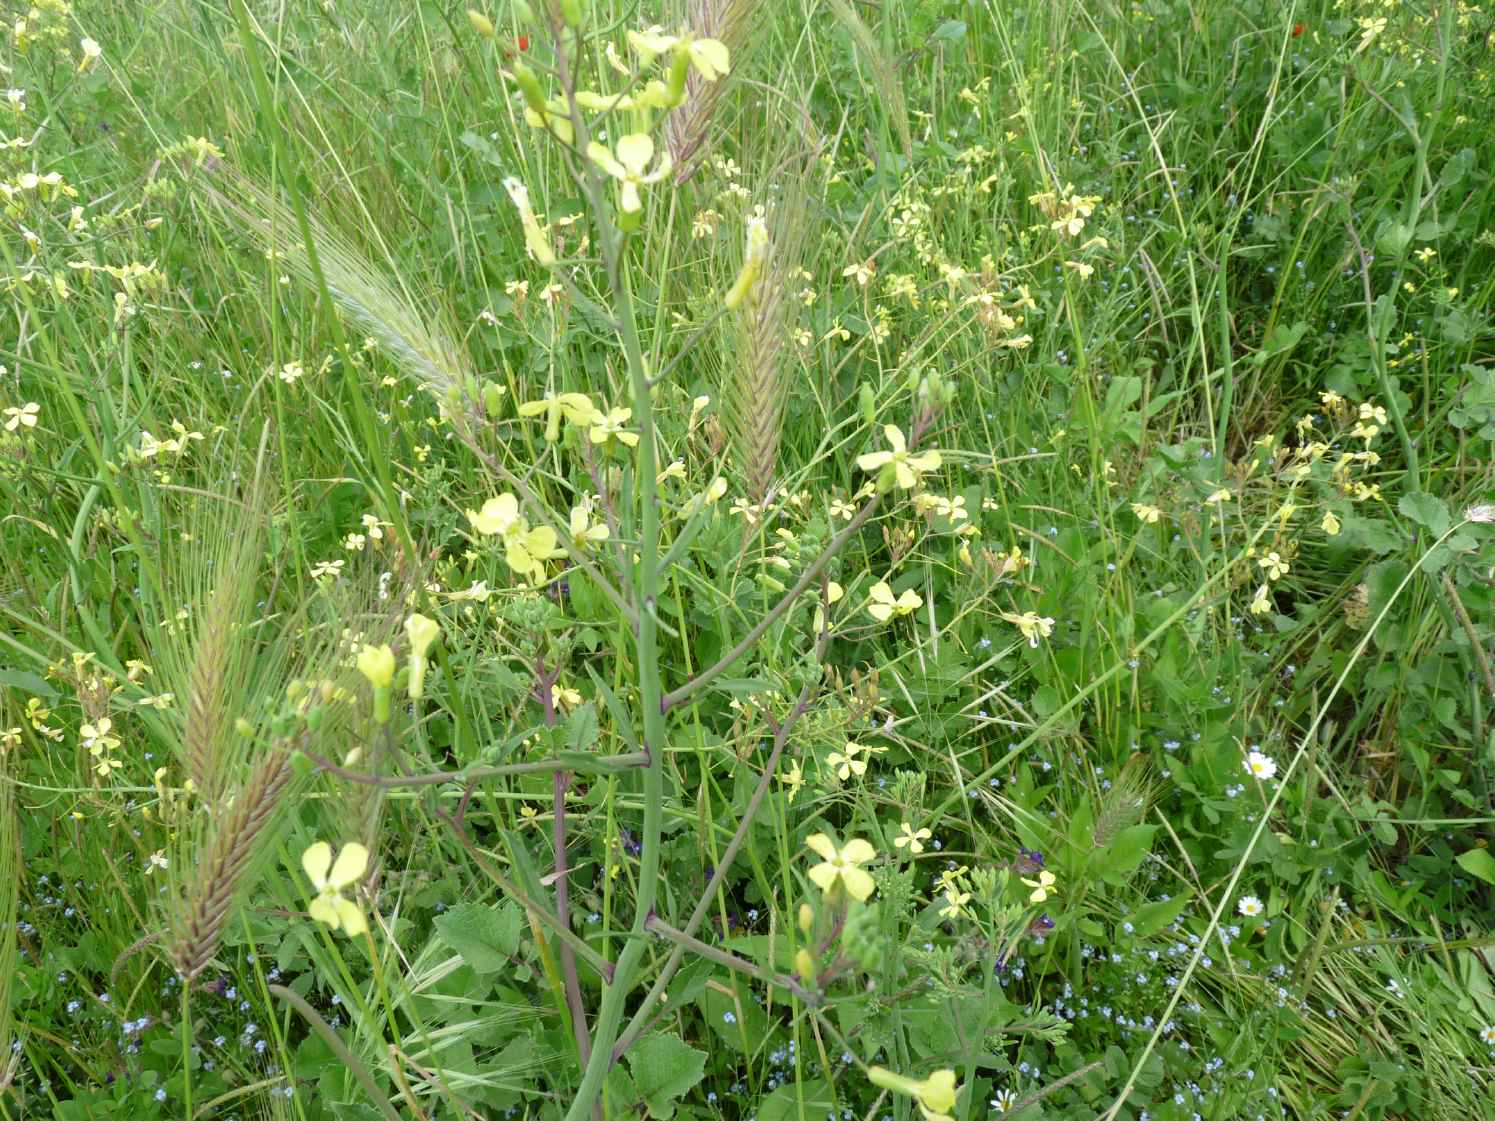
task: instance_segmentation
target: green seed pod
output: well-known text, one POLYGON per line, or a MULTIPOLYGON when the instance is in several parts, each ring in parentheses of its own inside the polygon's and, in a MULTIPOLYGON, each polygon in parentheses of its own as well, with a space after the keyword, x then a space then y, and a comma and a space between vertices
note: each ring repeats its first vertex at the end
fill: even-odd
POLYGON ((482 400, 485 413, 489 416, 494 417, 498 416, 505 388, 494 382, 488 382, 483 389, 482 400))
POLYGON ((684 102, 690 60, 688 51, 679 48, 673 55, 668 77, 667 86, 671 106, 677 106, 684 102))
POLYGON ((859 390, 859 407, 864 422, 870 426, 876 423, 876 397, 875 392, 869 384, 864 383, 859 390))
POLYGON ((515 60, 512 69, 515 82, 518 86, 528 108, 544 117, 546 113, 545 99, 538 78, 532 70, 522 62, 515 60))

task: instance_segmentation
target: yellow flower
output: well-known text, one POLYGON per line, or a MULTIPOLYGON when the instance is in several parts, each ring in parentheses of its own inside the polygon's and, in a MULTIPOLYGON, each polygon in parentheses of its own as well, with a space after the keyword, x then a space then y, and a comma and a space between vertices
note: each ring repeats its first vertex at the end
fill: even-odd
POLYGON ((307 848, 302 855, 302 867, 318 894, 309 905, 309 914, 314 920, 324 923, 334 930, 341 929, 350 936, 357 936, 369 929, 365 917, 357 904, 343 896, 342 891, 358 882, 366 872, 369 856, 368 848, 356 842, 343 846, 334 865, 331 847, 325 842, 319 841, 307 848))
POLYGON ((486 501, 478 512, 466 511, 468 519, 475 531, 484 536, 507 535, 520 521, 518 502, 513 494, 506 493, 486 501))
POLYGON ((7 419, 4 425, 5 430, 15 432, 21 427, 33 428, 37 425, 39 416, 39 405, 34 402, 29 402, 19 407, 6 407, 3 412, 7 419))
POLYGON ((430 647, 440 633, 440 627, 436 621, 418 613, 413 613, 405 620, 404 627, 410 643, 408 695, 411 699, 419 699, 423 694, 424 677, 428 666, 427 655, 430 647))
POLYGON ((1340 531, 1342 527, 1340 521, 1332 511, 1326 511, 1321 522, 1321 526, 1326 535, 1331 536, 1336 536, 1340 531))
POLYGON ((951 1069, 936 1070, 921 1082, 876 1066, 868 1068, 868 1078, 876 1086, 915 1099, 926 1121, 949 1121, 956 1105, 958 1089, 955 1072, 951 1069))
POLYGON ((917 484, 922 473, 938 469, 941 464, 941 456, 936 450, 913 456, 908 452, 904 435, 897 427, 890 424, 885 426, 884 434, 892 450, 864 454, 858 457, 857 464, 860 469, 869 473, 879 472, 879 490, 891 490, 894 482, 900 489, 911 489, 917 484))
POLYGON ((972 897, 970 892, 961 892, 953 885, 947 887, 945 893, 945 905, 940 912, 941 918, 953 918, 967 915, 966 905, 972 897))
POLYGON ((579 550, 585 550, 589 545, 607 540, 610 532, 608 526, 602 522, 592 522, 591 517, 592 513, 591 502, 587 501, 572 508, 569 517, 569 530, 572 542, 579 550))
POLYGON ((864 749, 853 741, 847 742, 844 755, 838 752, 827 754, 826 761, 833 768, 840 779, 844 781, 848 779, 854 774, 859 777, 865 774, 868 767, 868 760, 855 758, 864 749))
POLYGON ((848 894, 859 901, 864 901, 876 890, 872 875, 859 866, 876 857, 875 849, 866 840, 854 839, 838 849, 828 836, 818 833, 807 837, 806 846, 823 858, 822 862, 810 868, 807 873, 812 882, 829 896, 839 884, 844 886, 848 894))
POLYGON ((677 36, 665 35, 657 24, 641 32, 631 30, 626 34, 630 44, 648 63, 659 55, 672 51, 685 51, 691 64, 706 81, 714 81, 730 71, 730 55, 726 45, 715 39, 693 37, 688 33, 677 36))
POLYGON ((598 418, 598 412, 587 395, 579 393, 564 393, 557 395, 547 393, 543 398, 518 405, 518 414, 522 417, 532 417, 545 414, 547 422, 545 437, 547 442, 554 442, 559 439, 559 426, 563 417, 572 424, 587 426, 594 424, 598 418))
POLYGON ((1056 877, 1052 871, 1043 870, 1038 873, 1037 880, 1024 878, 1020 882, 1033 889, 1029 896, 1029 902, 1036 904, 1041 903, 1048 899, 1050 895, 1057 894, 1056 877))
POLYGON ((677 459, 672 461, 669 465, 658 473, 656 477, 656 482, 661 485, 667 480, 673 479, 684 480, 686 476, 686 468, 683 460, 677 459))
POLYGON ((866 610, 879 622, 886 622, 895 615, 902 616, 910 614, 922 606, 924 600, 911 588, 905 590, 896 600, 887 581, 880 581, 869 588, 869 603, 866 610))
POLYGON ((619 205, 625 215, 637 215, 642 209, 641 186, 658 182, 670 173, 672 161, 668 152, 661 153, 652 171, 646 171, 655 154, 655 143, 648 134, 628 134, 619 139, 614 153, 595 141, 590 142, 586 154, 601 170, 619 182, 619 205))
POLYGON ((1227 488, 1219 488, 1210 494, 1205 501, 1210 504, 1218 505, 1231 500, 1233 497, 1232 492, 1227 488))
POLYGON ((522 575, 528 576, 533 583, 542 583, 545 578, 544 562, 563 555, 565 551, 558 546, 558 538, 554 530, 547 526, 530 529, 520 529, 507 535, 505 539, 505 559, 510 568, 522 575))
POLYGON ((901 826, 901 835, 894 840, 895 848, 902 848, 907 847, 912 854, 918 854, 924 851, 923 841, 932 838, 932 832, 927 828, 920 828, 916 832, 908 822, 904 821, 901 826))
POLYGON ((551 705, 558 710, 568 710, 580 704, 583 698, 579 691, 573 688, 554 683, 551 688, 551 705))
POLYGON ((1274 581, 1279 579, 1289 571, 1290 567, 1287 561, 1280 556, 1275 550, 1258 560, 1259 566, 1266 572, 1268 579, 1274 581))
POLYGON ((1003 612, 999 617, 1016 626, 1028 641, 1031 648, 1037 648, 1040 639, 1049 637, 1052 633, 1054 621, 1053 617, 1042 617, 1033 612, 1027 612, 1020 615, 1003 612))
POLYGON ((85 724, 80 727, 80 745, 96 756, 120 746, 120 740, 111 734, 112 720, 106 716, 98 720, 96 724, 85 724))
POLYGON ((1263 584, 1258 587, 1249 607, 1250 613, 1257 615, 1264 614, 1271 610, 1272 603, 1269 597, 1269 585, 1263 584))
POLYGON ((1145 524, 1155 524, 1160 520, 1162 512, 1158 507, 1152 505, 1140 503, 1131 503, 1131 511, 1145 524))
POLYGON ((779 781, 784 784, 788 797, 792 801, 805 783, 800 763, 796 761, 791 764, 789 771, 778 776, 779 781))
POLYGON ((376 690, 389 688, 395 669, 395 658, 391 647, 387 644, 378 646, 364 644, 357 655, 357 669, 376 690))
POLYGON ((637 447, 640 438, 638 434, 628 430, 624 427, 631 418, 632 410, 628 408, 614 408, 604 415, 599 411, 593 418, 593 425, 590 429, 589 436, 593 444, 603 445, 614 439, 629 447, 637 447))
POLYGON ((865 287, 876 273, 876 264, 870 259, 864 262, 851 264, 845 267, 842 272, 842 276, 854 278, 859 287, 865 287))
POLYGON ((78 67, 78 72, 83 72, 93 65, 101 57, 102 51, 100 44, 92 38, 85 37, 80 40, 80 49, 81 55, 78 67))

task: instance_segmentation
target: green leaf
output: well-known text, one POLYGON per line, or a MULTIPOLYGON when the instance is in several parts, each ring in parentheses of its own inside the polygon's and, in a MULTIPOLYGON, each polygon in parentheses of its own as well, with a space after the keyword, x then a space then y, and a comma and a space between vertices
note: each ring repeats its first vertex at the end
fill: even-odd
POLYGON ((629 1053, 629 1065, 637 1091, 647 1103, 650 1116, 666 1121, 673 1116, 676 1101, 698 1083, 703 1077, 706 1054, 688 1046, 677 1035, 655 1034, 642 1039, 629 1053))
POLYGON ((1132 919, 1135 936, 1139 938, 1149 937, 1168 926, 1186 909, 1190 902, 1189 895, 1181 894, 1170 900, 1149 902, 1138 908, 1132 919))
POLYGON ((490 907, 474 903, 462 903, 435 919, 434 924, 442 939, 478 973, 496 973, 509 965, 509 956, 517 952, 522 921, 518 906, 510 903, 490 907))
POLYGON ((1461 854, 1455 859, 1460 867, 1470 874, 1495 886, 1495 858, 1487 849, 1475 848, 1461 854))
POLYGON ((566 742, 568 747, 576 751, 587 752, 595 746, 599 733, 598 718, 594 704, 588 702, 579 706, 571 712, 566 721, 566 742))
POLYGON ((836 1107, 836 1102, 827 1083, 819 1079, 808 1079, 799 1084, 789 1083, 779 1087, 759 1100, 755 1111, 758 1121, 797 1121, 822 1118, 836 1107))
POLYGON ((1424 492, 1414 492, 1402 496, 1398 503, 1398 511, 1404 516, 1430 531, 1435 537, 1440 536, 1447 531, 1452 523, 1446 503, 1441 499, 1424 492))
POLYGON ((1135 825, 1122 830, 1111 845, 1097 858, 1096 869, 1100 877, 1112 883, 1139 867, 1149 850, 1152 838, 1159 827, 1152 825, 1135 825))

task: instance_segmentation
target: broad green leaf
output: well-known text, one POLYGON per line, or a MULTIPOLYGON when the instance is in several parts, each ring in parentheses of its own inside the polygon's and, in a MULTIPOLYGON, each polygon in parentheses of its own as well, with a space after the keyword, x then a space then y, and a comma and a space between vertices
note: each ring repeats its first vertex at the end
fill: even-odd
POLYGON ((1495 884, 1495 858, 1487 849, 1473 848, 1459 855, 1456 860, 1460 867, 1470 874, 1490 884, 1495 884))
POLYGON ((518 907, 509 903, 492 906, 464 902, 436 918, 434 924, 442 939, 478 973, 498 972, 509 965, 509 956, 517 951, 522 920, 518 907))
POLYGON ((674 1115, 675 1102, 703 1078, 706 1054, 687 1045, 677 1036, 666 1034, 654 1034, 643 1039, 628 1052, 629 1066, 636 1089, 647 1104, 650 1116, 665 1121, 674 1115))

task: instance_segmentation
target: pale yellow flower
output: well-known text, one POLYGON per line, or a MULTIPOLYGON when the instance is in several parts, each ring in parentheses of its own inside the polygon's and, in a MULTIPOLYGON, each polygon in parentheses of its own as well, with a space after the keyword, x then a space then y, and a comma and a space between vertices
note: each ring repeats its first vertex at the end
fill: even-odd
POLYGON ((39 405, 35 402, 28 402, 19 407, 8 407, 3 410, 6 420, 4 426, 5 430, 15 432, 20 428, 35 428, 39 419, 39 405))
POLYGON ((1131 503, 1131 510, 1138 519, 1146 524, 1156 524, 1160 519, 1163 513, 1159 508, 1153 505, 1141 503, 1131 503))
POLYGON ((868 1078, 876 1086, 915 1099, 925 1121, 949 1121, 955 1109, 958 1090, 955 1072, 951 1069, 937 1070, 920 1082, 878 1066, 868 1068, 868 1078))
POLYGON ((1026 612, 1020 615, 1002 612, 999 617, 1016 626, 1028 641, 1031 648, 1037 648, 1040 639, 1049 637, 1052 633, 1054 621, 1053 617, 1042 617, 1033 612, 1026 612))
POLYGON ((635 215, 643 209, 640 187, 661 181, 672 170, 672 161, 668 152, 661 153, 652 171, 647 169, 655 156, 655 142, 648 134, 628 134, 619 139, 614 153, 595 141, 590 142, 586 154, 600 169, 619 182, 619 205, 624 214, 635 215))
POLYGON ((1269 580, 1276 581, 1290 571, 1290 564, 1275 551, 1271 551, 1263 557, 1258 560, 1258 564, 1266 573, 1269 580))
POLYGON ((592 522, 592 504, 588 501, 571 508, 569 519, 569 529, 572 542, 578 549, 585 550, 592 544, 607 540, 610 532, 606 522, 592 522))
POLYGON ((356 662, 358 671, 367 679, 374 689, 387 689, 391 684, 395 669, 395 658, 391 647, 387 644, 376 646, 366 643, 358 653, 356 662))
POLYGON ((512 494, 507 493, 487 500, 479 511, 466 511, 466 515, 475 531, 484 536, 507 535, 520 521, 520 516, 517 498, 512 494))
POLYGON ((932 838, 932 832, 927 828, 921 828, 915 831, 909 822, 905 821, 901 825, 901 833, 894 841, 895 848, 902 848, 907 847, 912 854, 919 854, 923 852, 925 847, 923 841, 932 838))
POLYGON ((604 415, 600 411, 593 417, 593 424, 589 432, 590 441, 594 444, 603 445, 614 439, 629 447, 636 447, 640 439, 639 435, 625 428, 632 415, 631 408, 614 408, 604 415))
POLYGON ((1021 883, 1033 889, 1029 896, 1029 902, 1036 904, 1044 902, 1053 894, 1057 894, 1056 877, 1052 871, 1043 870, 1038 873, 1037 879, 1022 878, 1021 883))
POLYGON ((318 894, 308 908, 311 918, 327 925, 334 930, 341 929, 350 936, 360 935, 368 929, 367 920, 357 904, 343 896, 343 890, 356 884, 366 872, 369 856, 368 848, 355 842, 343 846, 334 865, 330 844, 320 841, 308 847, 302 855, 302 867, 318 894))
POLYGON ((841 884, 850 896, 859 901, 864 901, 876 890, 872 875, 859 866, 875 858, 876 852, 870 843, 861 839, 850 840, 839 850, 826 834, 817 833, 807 838, 805 845, 822 858, 822 862, 811 867, 807 873, 811 881, 829 896, 841 884))
POLYGON ((547 442, 555 442, 559 437, 559 429, 562 418, 577 426, 590 426, 598 421, 598 412, 588 396, 580 393, 565 393, 557 394, 547 393, 543 398, 520 404, 517 410, 521 417, 533 417, 545 414, 547 423, 545 438, 547 442))
POLYGON ((920 474, 939 469, 942 461, 939 452, 931 451, 916 455, 908 451, 904 435, 896 426, 889 424, 884 427, 884 435, 892 450, 864 454, 858 457, 857 464, 860 469, 869 473, 879 472, 890 477, 886 489, 890 489, 893 482, 901 489, 911 489, 918 484, 920 474))
POLYGON ((879 581, 869 589, 868 613, 879 622, 886 622, 895 615, 902 616, 910 614, 923 606, 923 599, 911 588, 907 589, 895 599, 888 581, 879 581))
POLYGON ((688 55, 690 63, 705 80, 713 82, 730 71, 730 52, 726 45, 715 39, 694 37, 688 33, 674 36, 664 34, 661 27, 655 25, 643 31, 630 30, 626 35, 630 45, 648 62, 659 55, 671 51, 683 51, 688 55))

